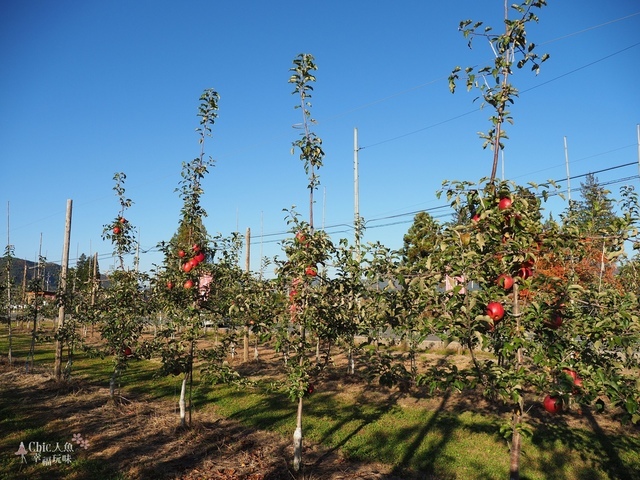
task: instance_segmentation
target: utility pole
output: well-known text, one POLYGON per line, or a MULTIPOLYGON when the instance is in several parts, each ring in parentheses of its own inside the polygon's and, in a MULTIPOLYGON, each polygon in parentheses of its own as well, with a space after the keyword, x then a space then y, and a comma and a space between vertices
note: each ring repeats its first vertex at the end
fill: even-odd
POLYGON ((568 195, 569 207, 571 207, 571 188, 570 181, 569 162, 568 151, 567 142, 567 138, 568 137, 564 136, 564 140, 565 162, 566 166, 567 182, 567 189, 568 195))
MULTIPOLYGON (((58 313, 57 332, 60 333, 64 326, 65 314, 65 303, 64 298, 66 294, 68 266, 69 260, 69 250, 71 229, 72 211, 72 200, 68 198, 67 203, 65 230, 65 236, 64 240, 59 291, 64 299, 60 304, 58 313)), ((54 375, 57 381, 61 381, 61 369, 63 342, 58 334, 56 341, 55 359, 54 370, 54 375)))
POLYGON ((357 255, 357 259, 360 260, 360 225, 359 202, 359 161, 358 154, 359 150, 358 143, 358 132, 357 128, 354 128, 354 221, 355 243, 357 255))
POLYGON ((637 124, 637 138, 638 156, 638 162, 639 176, 640 174, 640 124, 637 124))

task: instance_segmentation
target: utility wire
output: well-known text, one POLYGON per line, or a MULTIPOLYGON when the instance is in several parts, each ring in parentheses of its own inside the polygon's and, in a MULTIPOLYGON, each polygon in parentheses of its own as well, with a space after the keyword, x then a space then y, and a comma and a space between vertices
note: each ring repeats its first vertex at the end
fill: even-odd
MULTIPOLYGON (((640 41, 634 44, 574 69, 548 80, 518 92, 520 95, 563 78, 615 56, 640 45, 640 41)), ((475 113, 480 111, 483 107, 478 107, 478 108, 432 124, 419 129, 415 130, 374 143, 359 148, 361 149, 370 148, 401 139, 424 131, 475 113)))

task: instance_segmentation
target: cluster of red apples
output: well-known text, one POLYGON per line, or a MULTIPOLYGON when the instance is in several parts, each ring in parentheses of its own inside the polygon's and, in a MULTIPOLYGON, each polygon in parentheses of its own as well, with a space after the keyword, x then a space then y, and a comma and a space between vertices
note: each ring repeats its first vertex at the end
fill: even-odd
MULTIPOLYGON (((302 281, 302 278, 298 277, 292 281, 292 285, 289 291, 290 310, 292 321, 296 321, 296 315, 299 309, 296 300, 298 296, 298 289, 302 281)), ((296 244, 306 247, 310 246, 309 245, 306 235, 301 231, 296 233, 295 240, 296 244)), ((304 276, 312 278, 317 276, 317 268, 313 266, 309 265, 304 268, 304 276)))
MULTIPOLYGON (((561 397, 557 395, 546 395, 543 401, 543 406, 546 411, 552 414, 555 414, 561 412, 563 408, 563 402, 561 397)), ((574 392, 581 388, 583 384, 582 378, 579 375, 575 370, 568 368, 563 368, 561 373, 569 378, 574 388, 574 392)))
POLYGON ((120 217, 113 227, 112 231, 114 235, 119 235, 122 233, 124 224, 128 223, 127 222, 127 221, 124 217, 120 217))
MULTIPOLYGON (((181 265, 181 269, 186 273, 190 272, 206 259, 206 255, 198 244, 194 244, 192 248, 192 256, 188 259, 181 265)), ((193 280, 188 279, 184 282, 183 286, 185 289, 189 289, 193 288, 194 284, 193 280)), ((177 254, 180 259, 184 259, 187 257, 187 253, 182 249, 177 252, 177 254)), ((174 285, 172 281, 167 281, 167 289, 172 289, 174 285)))

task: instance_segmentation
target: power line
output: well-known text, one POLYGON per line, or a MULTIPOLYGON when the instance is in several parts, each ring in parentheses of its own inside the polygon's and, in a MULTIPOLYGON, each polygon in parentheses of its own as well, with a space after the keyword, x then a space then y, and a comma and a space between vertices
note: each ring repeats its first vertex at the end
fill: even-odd
POLYGON ((640 15, 640 12, 635 12, 635 13, 609 21, 593 26, 584 29, 550 40, 540 43, 539 46, 544 45, 568 38, 577 35, 605 26, 639 15, 640 15))
MULTIPOLYGON (((629 46, 579 67, 536 85, 526 89, 519 91, 519 95, 530 91, 558 80, 572 74, 601 62, 614 56, 636 47, 640 45, 640 41, 634 44, 629 46)), ((410 136, 455 120, 482 110, 482 107, 460 114, 413 131, 371 144, 366 146, 360 147, 360 149, 370 148, 394 141, 405 137, 410 136)))

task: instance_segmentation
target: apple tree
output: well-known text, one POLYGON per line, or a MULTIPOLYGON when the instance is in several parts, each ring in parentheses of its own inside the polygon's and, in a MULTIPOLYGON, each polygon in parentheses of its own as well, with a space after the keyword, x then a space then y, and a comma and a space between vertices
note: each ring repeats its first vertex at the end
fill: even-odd
POLYGON ((292 362, 286 356, 288 372, 288 388, 290 395, 298 404, 296 426, 293 437, 293 469, 298 472, 302 464, 302 420, 304 395, 309 392, 310 378, 317 373, 318 364, 312 365, 307 354, 310 347, 309 334, 313 332, 323 335, 332 330, 323 326, 332 320, 328 313, 332 306, 323 293, 328 287, 328 279, 320 269, 325 266, 333 251, 333 244, 326 233, 315 229, 313 216, 314 192, 319 184, 318 170, 323 166, 324 155, 321 138, 310 129, 314 121, 311 115, 311 94, 317 68, 314 57, 307 53, 301 53, 293 60, 289 82, 295 86, 292 93, 299 98, 295 108, 302 111, 302 123, 298 125, 302 131, 299 139, 293 142, 292 153, 297 149, 308 179, 309 201, 309 222, 302 221, 294 211, 289 212, 287 221, 295 238, 285 240, 284 247, 287 259, 278 266, 278 281, 289 297, 289 311, 285 316, 292 326, 281 329, 280 344, 285 346, 285 351, 294 351, 292 362))
MULTIPOLYGON (((330 346, 334 342, 337 334, 335 326, 335 306, 331 281, 324 270, 328 263, 334 248, 330 238, 324 231, 314 230, 292 210, 287 220, 293 235, 282 243, 287 259, 278 262, 277 273, 280 290, 285 293, 286 297, 276 329, 276 344, 279 351, 283 352, 287 374, 286 388, 291 399, 298 402, 297 425, 294 434, 294 470, 298 471, 302 465, 302 412, 304 397, 313 392, 318 375, 326 361, 312 361, 311 352, 321 341, 330 346)), ((328 359, 328 351, 324 352, 323 359, 328 359)))
POLYGON ((153 287, 159 308, 166 320, 152 344, 147 346, 147 355, 159 352, 162 360, 162 373, 181 376, 180 411, 180 426, 186 426, 187 400, 187 385, 192 385, 194 361, 199 355, 198 342, 202 335, 203 305, 210 296, 210 288, 214 281, 212 261, 215 253, 211 248, 210 239, 203 222, 207 214, 201 202, 201 197, 204 192, 202 182, 214 162, 211 157, 205 158, 205 141, 210 135, 217 116, 219 95, 214 89, 207 89, 201 94, 198 115, 201 124, 196 130, 199 136, 200 154, 191 161, 182 163, 181 179, 177 190, 183 203, 177 232, 169 242, 161 242, 160 247, 164 255, 164 265, 156 273, 153 287))
POLYGON ((110 381, 110 399, 114 400, 116 385, 120 376, 127 368, 129 360, 135 357, 137 344, 148 317, 149 305, 145 285, 148 279, 146 274, 140 272, 136 269, 131 269, 126 266, 124 256, 133 254, 135 247, 134 228, 125 215, 132 204, 132 200, 126 197, 124 185, 127 176, 121 172, 115 174, 113 178, 115 182, 114 190, 119 200, 120 206, 119 212, 113 220, 104 226, 102 238, 111 241, 117 264, 116 269, 108 274, 108 287, 102 289, 95 306, 97 319, 100 325, 101 336, 106 343, 101 355, 113 355, 113 369, 110 381))
POLYGON ((12 344, 13 340, 12 327, 12 301, 13 279, 11 272, 12 264, 14 253, 14 246, 9 244, 5 248, 5 253, 4 257, 6 272, 5 284, 3 287, 5 290, 6 295, 2 295, 0 302, 0 306, 2 313, 0 316, 2 319, 2 315, 6 315, 8 331, 7 333, 8 343, 7 357, 9 365, 12 365, 12 344))

